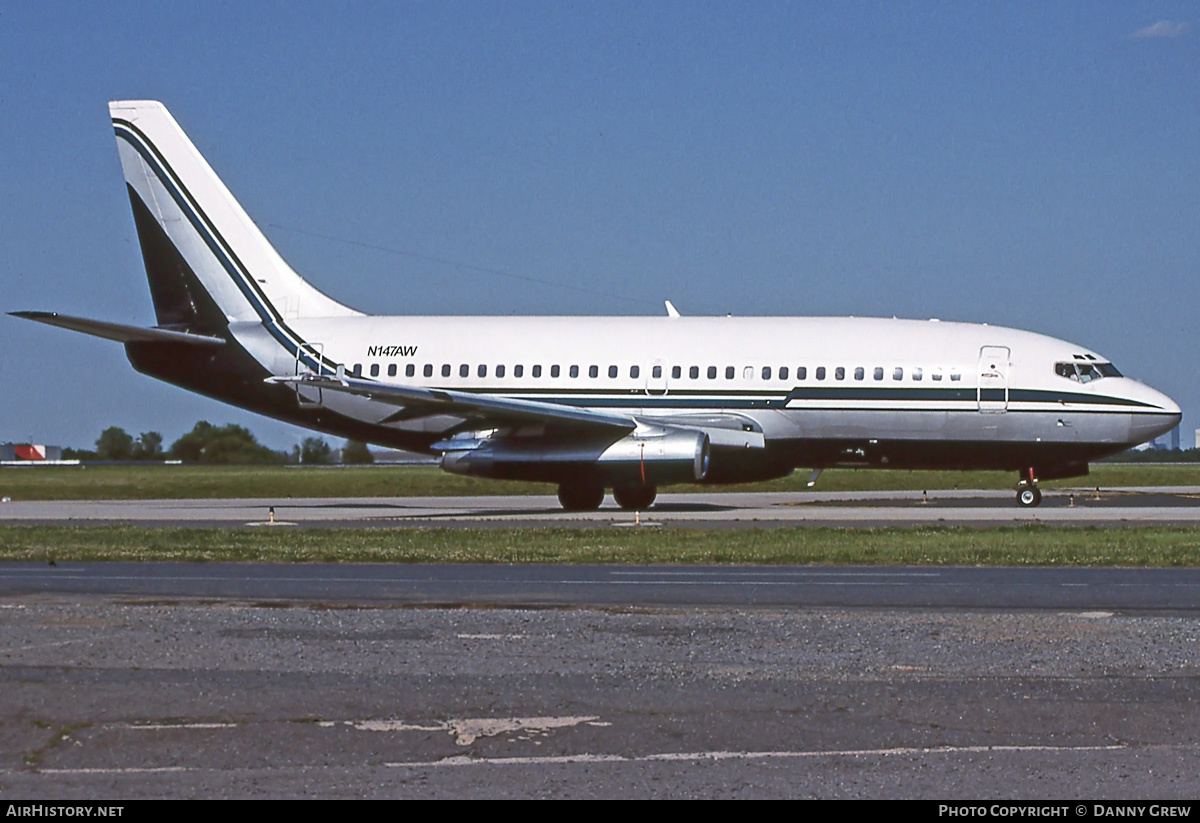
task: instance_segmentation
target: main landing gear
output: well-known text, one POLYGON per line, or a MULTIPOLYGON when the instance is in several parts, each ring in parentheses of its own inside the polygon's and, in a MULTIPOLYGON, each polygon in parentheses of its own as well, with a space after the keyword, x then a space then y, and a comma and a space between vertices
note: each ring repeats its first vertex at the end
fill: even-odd
POLYGON ((557 495, 560 503, 566 511, 592 511, 598 509, 603 501, 605 490, 603 484, 592 482, 576 482, 568 483, 564 482, 559 484, 557 495))
POLYGON ((1022 472, 1022 476, 1019 482, 1017 492, 1017 503, 1020 507, 1029 508, 1038 506, 1042 500, 1042 495, 1037 485, 1037 479, 1032 468, 1022 472))
POLYGON ((656 485, 632 485, 630 486, 615 486, 613 492, 615 500, 622 509, 629 510, 642 510, 647 509, 654 503, 657 493, 656 485))
MULTIPOLYGON (((598 509, 603 501, 605 489, 602 484, 590 481, 560 482, 558 489, 558 498, 563 508, 569 511, 592 511, 598 509)), ((623 510, 644 510, 653 505, 657 495, 657 487, 652 485, 619 485, 613 488, 614 499, 623 510)))

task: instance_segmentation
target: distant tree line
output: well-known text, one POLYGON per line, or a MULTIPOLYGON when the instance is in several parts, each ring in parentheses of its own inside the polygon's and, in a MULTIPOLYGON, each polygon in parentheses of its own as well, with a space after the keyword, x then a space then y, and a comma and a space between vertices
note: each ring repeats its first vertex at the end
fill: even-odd
MULTIPOLYGON (((208 464, 282 464, 290 462, 310 465, 333 464, 339 456, 322 437, 307 437, 289 452, 277 451, 259 443, 253 434, 245 427, 234 424, 216 426, 206 421, 201 421, 164 451, 162 434, 153 431, 141 433, 136 439, 122 428, 115 426, 105 429, 96 441, 94 450, 63 448, 64 459, 108 461, 148 461, 179 460, 187 463, 208 464)), ((342 463, 367 464, 374 462, 374 457, 364 443, 349 440, 339 455, 342 463)))

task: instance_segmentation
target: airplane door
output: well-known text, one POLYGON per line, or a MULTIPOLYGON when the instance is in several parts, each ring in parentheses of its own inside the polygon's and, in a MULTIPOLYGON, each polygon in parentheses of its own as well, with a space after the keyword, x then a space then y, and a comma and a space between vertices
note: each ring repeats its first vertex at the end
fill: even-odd
POLYGON ((978 410, 982 413, 1005 413, 1007 409, 1009 384, 1008 386, 1010 351, 1008 347, 992 346, 983 346, 980 351, 977 394, 978 410))
MULTIPOLYGON (((295 374, 319 373, 323 355, 323 343, 304 343, 297 349, 295 365, 295 374)), ((298 402, 301 407, 319 406, 323 404, 323 396, 321 388, 294 384, 298 402)))
POLYGON ((668 366, 664 360, 656 359, 649 364, 646 371, 646 381, 645 390, 647 395, 660 396, 668 393, 668 366))

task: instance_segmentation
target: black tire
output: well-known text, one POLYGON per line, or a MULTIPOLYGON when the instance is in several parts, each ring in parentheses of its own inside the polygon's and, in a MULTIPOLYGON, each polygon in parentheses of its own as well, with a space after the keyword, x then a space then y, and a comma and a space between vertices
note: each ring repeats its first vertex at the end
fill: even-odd
POLYGON ((1035 486, 1022 486, 1017 493, 1017 502, 1019 506, 1026 508, 1036 507, 1040 504, 1042 497, 1040 490, 1035 486))
POLYGON ((561 483, 558 488, 558 499, 563 508, 568 511, 592 511, 598 509, 604 500, 604 485, 587 483, 561 483))
POLYGON ((649 508, 653 505, 657 495, 657 487, 652 485, 632 485, 630 486, 616 486, 613 490, 613 494, 616 501, 621 508, 627 510, 644 510, 649 508))

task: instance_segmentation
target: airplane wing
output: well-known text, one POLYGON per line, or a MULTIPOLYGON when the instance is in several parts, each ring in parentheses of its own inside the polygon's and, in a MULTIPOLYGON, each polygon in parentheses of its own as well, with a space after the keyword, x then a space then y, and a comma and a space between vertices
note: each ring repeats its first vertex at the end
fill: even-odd
POLYGON ((490 422, 509 424, 533 424, 562 423, 609 429, 616 433, 628 433, 639 426, 632 417, 595 411, 548 402, 499 397, 446 389, 436 389, 366 380, 349 376, 340 377, 310 374, 267 378, 265 382, 276 384, 289 384, 341 392, 395 405, 428 409, 428 414, 444 414, 482 418, 490 422))
POLYGON ((294 385, 341 392, 399 406, 425 414, 445 414, 477 419, 487 426, 543 424, 555 424, 606 430, 618 435, 628 434, 644 424, 679 430, 692 430, 707 433, 713 445, 743 448, 764 448, 765 442, 761 427, 749 418, 734 414, 711 414, 696 416, 655 417, 636 419, 632 416, 598 411, 549 402, 485 395, 470 392, 388 383, 345 376, 307 374, 266 378, 268 383, 294 385))
POLYGON ((133 342, 161 342, 182 343, 194 345, 224 345, 225 341, 219 338, 152 327, 133 326, 64 315, 55 312, 35 311, 18 311, 9 313, 10 315, 72 330, 99 337, 124 343, 133 342))

